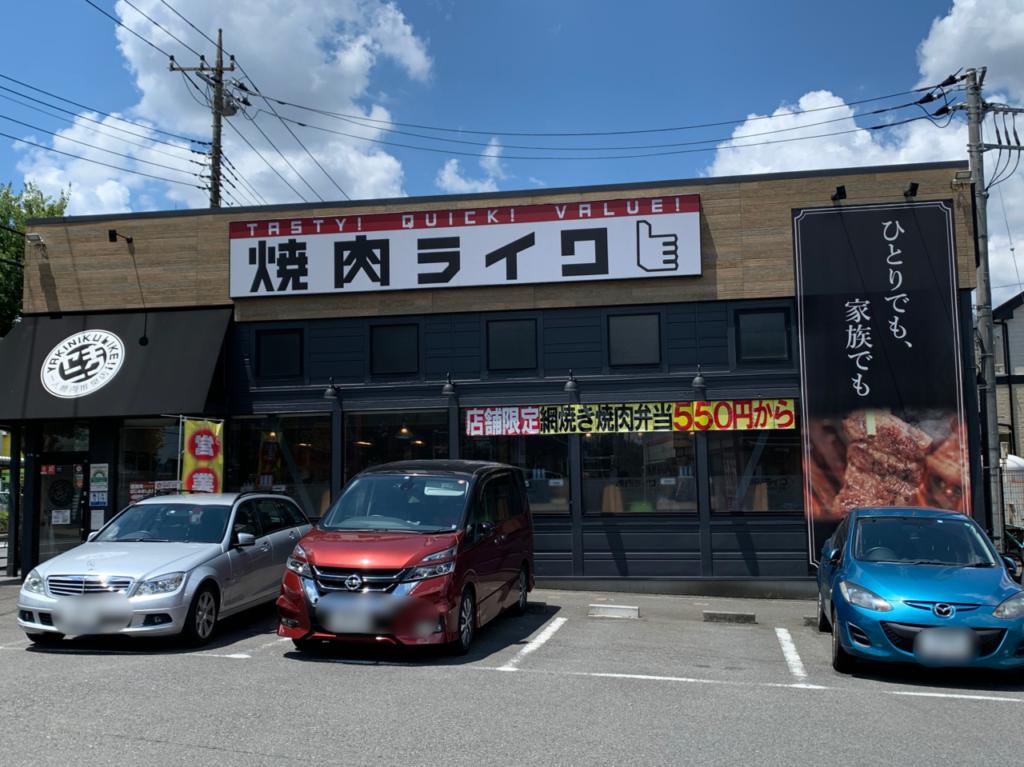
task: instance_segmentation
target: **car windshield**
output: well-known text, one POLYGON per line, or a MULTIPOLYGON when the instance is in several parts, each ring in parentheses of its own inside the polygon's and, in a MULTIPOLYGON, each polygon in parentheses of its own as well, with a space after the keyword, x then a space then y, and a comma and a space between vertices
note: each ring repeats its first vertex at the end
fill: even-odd
POLYGON ((966 519, 942 519, 922 517, 860 517, 857 522, 852 545, 854 558, 863 561, 909 564, 975 567, 994 567, 997 562, 981 531, 975 523, 966 519))
POLYGON ((431 532, 449 531, 457 528, 463 515, 469 484, 465 478, 442 476, 403 475, 368 475, 353 480, 320 522, 319 527, 324 530, 402 531, 431 532))
POLYGON ((231 509, 229 505, 202 505, 186 503, 153 503, 138 505, 127 510, 108 526, 95 540, 101 542, 118 541, 208 543, 219 543, 223 540, 231 509))

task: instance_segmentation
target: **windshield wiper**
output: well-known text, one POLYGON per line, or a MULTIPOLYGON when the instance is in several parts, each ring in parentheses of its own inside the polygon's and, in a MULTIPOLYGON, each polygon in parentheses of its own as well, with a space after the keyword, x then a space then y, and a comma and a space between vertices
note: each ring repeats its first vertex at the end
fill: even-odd
POLYGON ((170 539, 148 538, 138 538, 134 539, 124 539, 124 542, 170 542, 170 539))
POLYGON ((947 566, 951 566, 950 563, 935 561, 921 560, 910 562, 905 564, 914 565, 930 565, 947 566))
POLYGON ((982 567, 989 568, 998 566, 994 563, 988 562, 979 562, 971 564, 965 565, 963 567, 974 568, 978 568, 982 567))

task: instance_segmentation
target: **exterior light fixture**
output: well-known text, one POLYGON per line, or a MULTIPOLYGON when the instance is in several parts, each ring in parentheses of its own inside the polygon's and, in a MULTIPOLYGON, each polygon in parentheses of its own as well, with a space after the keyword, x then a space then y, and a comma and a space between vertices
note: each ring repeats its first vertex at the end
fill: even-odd
POLYGON ((37 245, 43 245, 43 240, 40 234, 36 233, 27 233, 25 236, 26 240, 31 243, 37 245))
POLYGON ((108 239, 110 243, 116 243, 118 237, 122 238, 129 244, 133 242, 133 238, 119 233, 114 229, 109 229, 108 232, 108 239))
POLYGON ((700 367, 699 364, 697 374, 691 382, 691 387, 697 391, 701 398, 701 400, 704 400, 706 396, 706 381, 700 371, 700 367))
POLYGON ((452 379, 451 375, 449 372, 447 375, 447 380, 442 389, 442 395, 452 395, 456 394, 456 385, 452 379))
POLYGON ((338 396, 338 388, 334 382, 333 377, 331 377, 328 387, 325 389, 323 397, 330 400, 336 400, 338 396))
POLYGON ((564 384, 564 391, 570 393, 579 391, 578 382, 574 377, 570 368, 568 381, 564 384))
POLYGON ((840 185, 836 187, 835 192, 831 196, 831 200, 834 201, 844 200, 847 199, 847 195, 845 185, 840 185))
POLYGON ((907 188, 903 192, 903 196, 906 198, 916 197, 918 192, 919 186, 918 182, 911 182, 907 188))

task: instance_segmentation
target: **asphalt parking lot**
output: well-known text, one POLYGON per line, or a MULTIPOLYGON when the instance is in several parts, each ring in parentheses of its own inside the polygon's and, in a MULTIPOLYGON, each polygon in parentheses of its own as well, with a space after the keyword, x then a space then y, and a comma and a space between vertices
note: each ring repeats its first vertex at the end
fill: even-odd
POLYGON ((0 581, 0 760, 9 765, 71 765, 170 764, 267 765, 290 764, 375 765, 760 764, 1019 764, 1024 746, 1024 682, 991 674, 881 667, 866 668, 847 678, 831 671, 828 638, 803 622, 814 603, 547 591, 533 592, 534 610, 524 617, 503 617, 481 630, 469 655, 460 659, 439 652, 333 646, 308 656, 275 635, 275 610, 263 607, 225 622, 213 644, 201 650, 185 650, 166 640, 133 641, 116 638, 67 639, 59 649, 31 647, 15 623, 16 581, 0 581), (590 604, 638 605, 640 620, 587 617, 590 604), (705 609, 756 613, 756 625, 704 623, 705 609))

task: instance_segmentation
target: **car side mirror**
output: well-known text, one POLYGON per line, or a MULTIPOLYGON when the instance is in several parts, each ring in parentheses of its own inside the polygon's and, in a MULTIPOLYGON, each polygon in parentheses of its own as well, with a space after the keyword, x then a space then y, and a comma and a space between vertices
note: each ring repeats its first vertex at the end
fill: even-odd
POLYGON ((236 538, 236 546, 240 548, 245 547, 250 547, 255 546, 256 539, 254 535, 247 533, 237 533, 236 538))
POLYGON ((1010 572, 1015 575, 1017 571, 1017 562, 1010 557, 1002 557, 1003 561, 1010 572))
POLYGON ((488 536, 492 534, 494 527, 493 523, 486 521, 480 522, 480 529, 483 536, 488 536))
POLYGON ((828 555, 827 560, 829 564, 834 564, 838 563, 841 557, 841 550, 837 548, 830 550, 828 555))
POLYGON ((87 539, 87 542, 90 542, 94 540, 97 536, 99 531, 89 532, 87 539))

